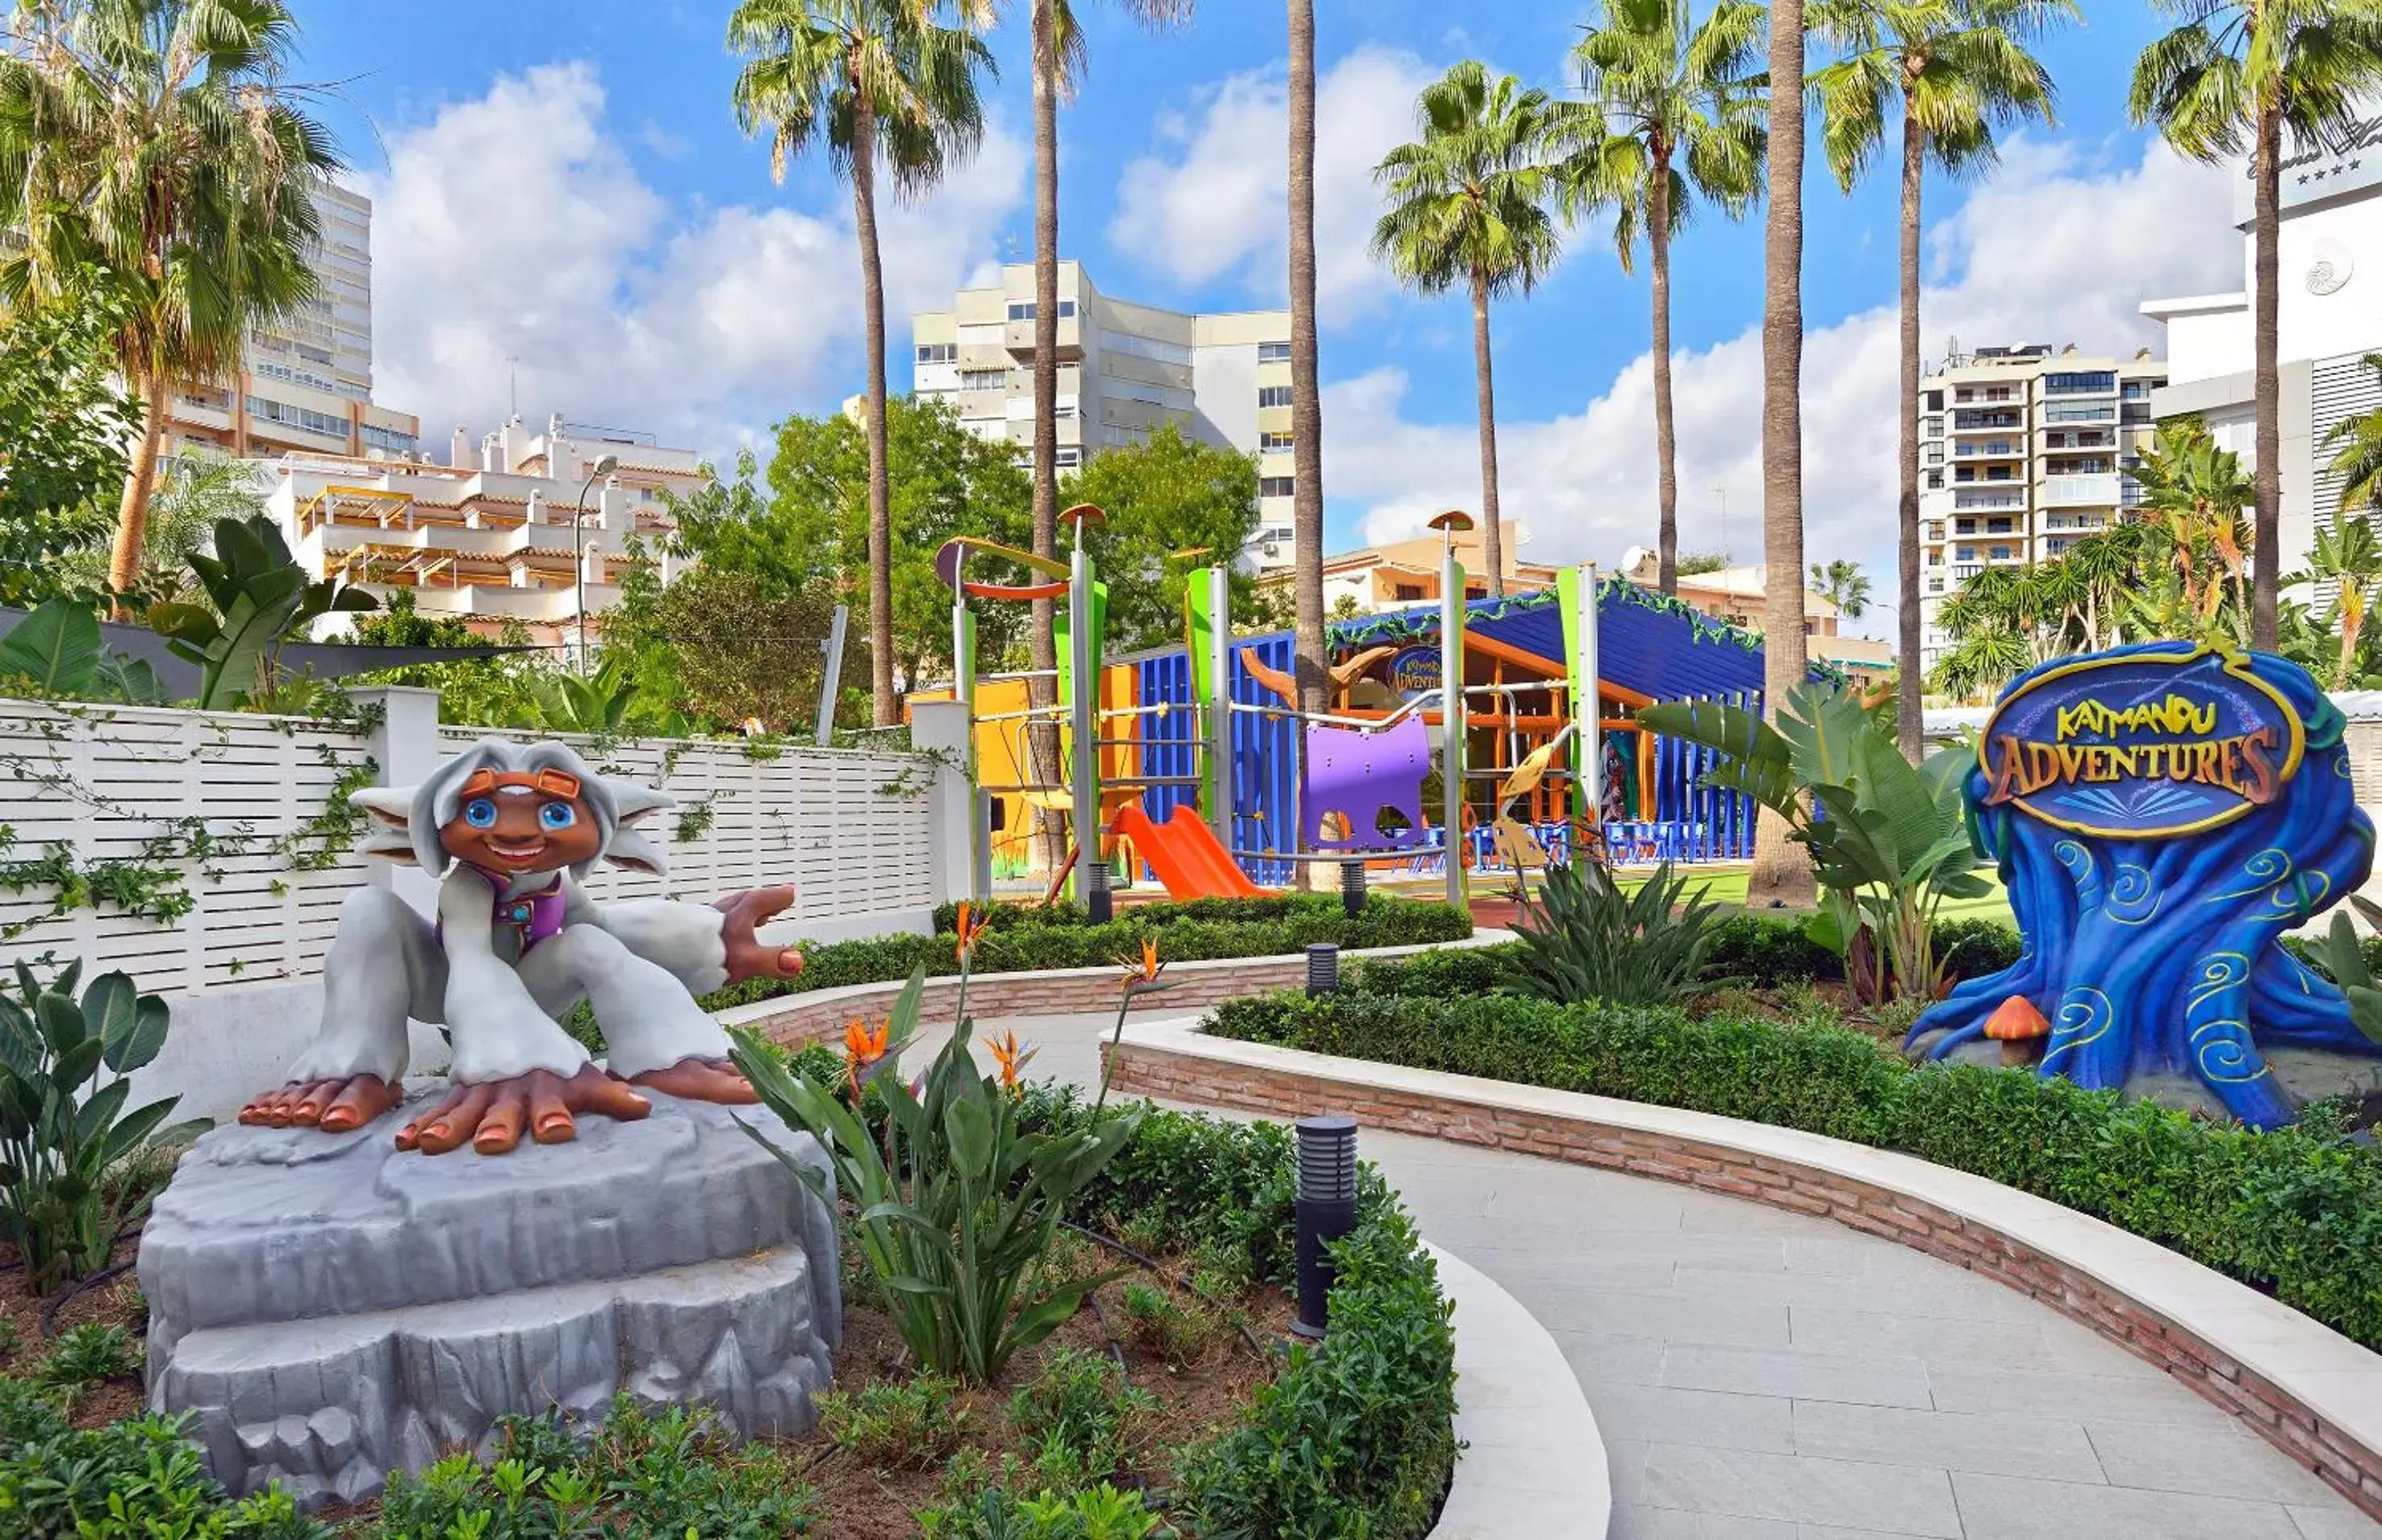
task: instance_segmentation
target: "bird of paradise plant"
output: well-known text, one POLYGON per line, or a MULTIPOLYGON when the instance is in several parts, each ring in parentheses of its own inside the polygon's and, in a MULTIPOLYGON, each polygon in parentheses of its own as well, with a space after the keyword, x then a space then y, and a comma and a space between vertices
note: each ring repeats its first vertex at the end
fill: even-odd
MULTIPOLYGON (((812 1134, 828 1155, 834 1182, 749 1124, 740 1125, 822 1199, 852 1204, 854 1234, 898 1332, 923 1367, 981 1386, 995 1381, 1014 1353, 1042 1340, 1075 1314, 1091 1291, 1118 1274, 1067 1278, 1047 1271, 1051 1241, 1071 1204, 1135 1138, 1146 1109, 1132 1106, 1063 1134, 1025 1132, 1011 1088, 1027 1056, 1011 1036, 994 1049, 1002 1068, 999 1081, 979 1071, 969 1051, 972 1025, 962 1006, 948 1041, 914 1087, 896 1074, 877 1076, 882 1126, 872 1130, 867 1109, 790 1071, 785 1060, 749 1028, 735 1031, 733 1057, 772 1113, 812 1134)), ((882 1071, 916 1033, 923 1005, 925 969, 912 973, 884 1028, 885 1051, 871 1069, 882 1071)), ((960 998, 964 1001, 976 925, 960 947, 960 998)), ((1154 986, 1159 967, 1154 948, 1146 952, 1141 975, 1154 986)), ((858 1046, 873 1052, 879 1037, 864 1028, 858 1046)))
POLYGON ((1095 1118, 1103 1107, 1126 1014, 1136 998, 1172 987, 1172 982, 1162 979, 1164 964, 1160 959, 1159 945, 1155 937, 1144 937, 1138 955, 1123 954, 1114 959, 1123 975, 1118 1012, 1103 1060, 1100 1088, 1094 1106, 1095 1118))
POLYGON ((998 1082, 1001 1088, 1014 1093, 1019 1089, 1020 1076, 1026 1064, 1038 1053, 1038 1048, 1020 1044, 1013 1031, 1005 1031, 998 1037, 988 1036, 981 1041, 993 1057, 998 1068, 998 1082))

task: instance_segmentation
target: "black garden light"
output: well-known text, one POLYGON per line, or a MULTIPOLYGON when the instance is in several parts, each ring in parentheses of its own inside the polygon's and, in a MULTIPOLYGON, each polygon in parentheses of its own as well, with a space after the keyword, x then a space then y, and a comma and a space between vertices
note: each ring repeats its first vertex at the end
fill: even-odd
POLYGON ((1359 917, 1367 900, 1367 877, 1365 862, 1361 860, 1343 862, 1341 871, 1341 889, 1345 915, 1352 920, 1359 917))
POLYGON ((1085 902, 1088 920, 1095 924, 1107 923, 1113 916, 1110 869, 1104 862, 1089 861, 1085 863, 1082 873, 1085 902))
POLYGON ((1329 943, 1316 943, 1307 946, 1306 993, 1309 998, 1336 992, 1339 986, 1338 946, 1329 943))
POLYGON ((1354 1228, 1357 1216, 1357 1124, 1352 1117, 1324 1114, 1296 1121, 1295 1259, 1297 1314, 1291 1329, 1299 1337, 1319 1340, 1325 1336, 1334 1269, 1326 1249, 1329 1242, 1343 1238, 1354 1228))

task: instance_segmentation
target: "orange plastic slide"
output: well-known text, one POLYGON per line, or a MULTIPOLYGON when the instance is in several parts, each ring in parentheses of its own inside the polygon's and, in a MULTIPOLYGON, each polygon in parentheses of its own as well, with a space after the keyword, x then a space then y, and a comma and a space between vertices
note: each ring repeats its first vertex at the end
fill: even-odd
POLYGON ((1122 808, 1111 825, 1114 834, 1133 840, 1141 860, 1147 862, 1173 899, 1258 896, 1260 890, 1249 880, 1191 804, 1178 805, 1163 825, 1151 820, 1138 801, 1122 808))

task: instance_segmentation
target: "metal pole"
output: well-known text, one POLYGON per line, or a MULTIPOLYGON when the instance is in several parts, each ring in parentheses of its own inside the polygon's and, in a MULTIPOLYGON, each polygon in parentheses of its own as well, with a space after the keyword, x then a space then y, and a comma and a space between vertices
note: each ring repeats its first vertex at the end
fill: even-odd
POLYGON ((954 667, 954 698, 964 707, 964 766, 969 787, 966 838, 972 897, 978 902, 988 900, 991 889, 991 874, 989 817, 990 795, 982 789, 976 742, 977 721, 976 703, 977 675, 974 619, 963 594, 956 588, 952 614, 952 635, 954 667))
POLYGON ((1209 801, 1209 820, 1219 841, 1228 849, 1233 847, 1234 814, 1233 797, 1230 667, 1232 637, 1228 568, 1220 566, 1209 569, 1210 619, 1209 673, 1211 695, 1207 704, 1208 721, 1209 801))
POLYGON ((815 740, 820 747, 831 744, 842 660, 845 649, 849 611, 849 605, 838 605, 833 611, 829 636, 826 643, 825 666, 815 740))
POLYGON ((1455 551, 1453 529, 1444 534, 1442 581, 1443 791, 1443 839, 1447 902, 1462 907, 1467 903, 1463 861, 1465 843, 1462 823, 1465 801, 1465 715, 1463 635, 1466 611, 1465 573, 1455 551))
POLYGON ((574 502, 574 563, 575 607, 577 614, 577 665, 583 678, 587 672, 586 613, 583 553, 584 501, 594 483, 595 476, 591 473, 574 502))
MULTIPOLYGON (((1096 701, 1100 683, 1095 670, 1093 572, 1079 524, 1071 558, 1069 603, 1072 679, 1071 722, 1073 730, 1072 781, 1074 834, 1080 863, 1096 863, 1100 858, 1099 801, 1097 785, 1096 701)), ((1076 884, 1077 901, 1089 904, 1090 884, 1080 879, 1076 884)))
POLYGON ((1601 822, 1603 755, 1600 678, 1599 630, 1600 619, 1595 563, 1590 561, 1579 566, 1578 638, 1575 691, 1572 707, 1578 732, 1578 774, 1574 776, 1575 811, 1591 824, 1601 822))

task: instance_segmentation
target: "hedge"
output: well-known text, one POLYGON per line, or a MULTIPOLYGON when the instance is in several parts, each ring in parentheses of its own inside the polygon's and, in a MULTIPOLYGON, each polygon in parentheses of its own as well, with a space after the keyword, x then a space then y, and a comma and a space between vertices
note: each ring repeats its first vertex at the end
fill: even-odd
POLYGON ((1860 1035, 1824 1027, 1472 996, 1431 996, 1416 988, 1406 994, 1352 991, 1314 1000, 1284 994, 1226 1003, 1208 1025, 1217 1035, 1715 1113, 1897 1150, 2018 1189, 2096 1216, 2260 1289, 2372 1349, 2382 1350, 2382 1150, 2347 1137, 2344 1121, 2327 1106, 2310 1107, 2298 1127, 2262 1131, 2202 1119, 2113 1091, 2092 1091, 2025 1069, 1967 1065, 1913 1066, 1860 1035))

